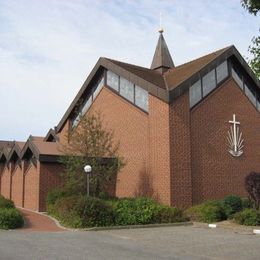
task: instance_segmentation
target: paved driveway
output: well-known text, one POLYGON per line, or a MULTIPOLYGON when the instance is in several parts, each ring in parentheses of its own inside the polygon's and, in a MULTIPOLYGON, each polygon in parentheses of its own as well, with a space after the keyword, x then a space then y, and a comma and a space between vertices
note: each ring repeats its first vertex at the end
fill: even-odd
POLYGON ((0 231, 0 259, 6 260, 11 259, 45 259, 89 259, 128 259, 208 259, 260 259, 260 236, 243 233, 238 234, 231 230, 221 229, 214 229, 200 228, 192 226, 184 227, 172 227, 126 230, 121 230, 90 232, 68 232, 70 231, 52 233, 44 232, 0 231))

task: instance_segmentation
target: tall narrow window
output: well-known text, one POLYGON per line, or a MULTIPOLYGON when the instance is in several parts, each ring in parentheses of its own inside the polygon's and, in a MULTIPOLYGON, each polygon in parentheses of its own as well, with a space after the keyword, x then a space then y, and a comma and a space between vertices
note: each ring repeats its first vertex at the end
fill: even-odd
POLYGON ((224 61, 224 62, 217 66, 216 70, 217 76, 217 83, 219 83, 223 80, 228 76, 228 68, 227 61, 224 61))
POLYGON ((102 77, 102 78, 98 83, 96 88, 93 94, 93 100, 94 100, 101 90, 104 84, 104 77, 102 77))
POLYGON ((244 85, 245 89, 245 93, 252 103, 256 106, 256 97, 253 90, 251 89, 250 89, 249 85, 245 84, 244 85))
POLYGON ((148 92, 145 90, 136 85, 135 88, 135 104, 141 108, 146 111, 148 111, 148 92))
POLYGON ((232 76, 233 78, 242 90, 243 90, 243 84, 242 77, 240 77, 236 71, 235 71, 233 67, 231 72, 232 74, 232 76))
POLYGON ((193 84, 190 88, 189 91, 190 107, 192 107, 200 101, 202 97, 201 88, 201 80, 199 80, 193 84))
POLYGON ((90 95, 85 101, 82 108, 80 112, 81 115, 84 115, 87 111, 91 105, 92 103, 92 98, 90 95))
POLYGON ((127 99, 132 102, 134 102, 134 84, 129 81, 126 79, 121 77, 120 80, 120 95, 121 95, 127 99))
POLYGON ((211 92, 216 86, 215 71, 216 70, 213 70, 211 71, 205 75, 202 79, 203 85, 203 96, 205 96, 211 92))
POLYGON ((110 71, 107 71, 107 85, 114 89, 114 90, 119 91, 119 76, 114 73, 110 71))

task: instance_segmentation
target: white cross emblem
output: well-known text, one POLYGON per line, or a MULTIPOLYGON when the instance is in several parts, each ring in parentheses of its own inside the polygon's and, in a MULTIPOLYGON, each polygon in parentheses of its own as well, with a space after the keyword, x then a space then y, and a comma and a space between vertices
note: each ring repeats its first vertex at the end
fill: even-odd
POLYGON ((244 147, 243 143, 244 141, 242 138, 242 132, 240 132, 239 128, 240 122, 237 122, 236 120, 236 116, 237 115, 233 114, 233 120, 229 121, 232 125, 230 128, 230 130, 228 132, 228 137, 229 149, 229 153, 234 156, 237 157, 241 156, 243 153, 242 148, 244 147))

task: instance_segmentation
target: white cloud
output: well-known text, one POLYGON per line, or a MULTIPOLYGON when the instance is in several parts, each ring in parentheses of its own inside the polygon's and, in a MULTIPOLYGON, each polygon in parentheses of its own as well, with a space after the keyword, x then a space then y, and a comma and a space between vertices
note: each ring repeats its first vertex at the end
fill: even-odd
POLYGON ((259 21, 257 17, 247 14, 240 5, 239 1, 232 0, 226 1, 193 0, 184 2, 175 0, 153 1, 149 0, 137 1, 111 1, 61 0, 51 1, 29 0, 13 1, 0 1, 0 68, 1 72, 0 83, 1 111, 0 118, 1 123, 0 134, 0 139, 20 139, 25 140, 29 134, 44 135, 50 127, 56 125, 100 56, 104 56, 144 66, 150 65, 158 36, 157 31, 159 24, 159 13, 163 12, 163 23, 165 30, 165 37, 174 60, 177 65, 217 49, 233 44, 238 48, 243 55, 247 55, 247 48, 253 35, 257 34, 259 21))

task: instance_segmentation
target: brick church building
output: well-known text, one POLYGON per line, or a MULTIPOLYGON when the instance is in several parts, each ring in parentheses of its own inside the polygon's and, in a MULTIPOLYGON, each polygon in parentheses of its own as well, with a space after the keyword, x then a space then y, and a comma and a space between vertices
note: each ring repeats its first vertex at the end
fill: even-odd
POLYGON ((186 207, 210 199, 217 199, 232 194, 247 196, 244 187, 244 178, 251 171, 260 172, 260 83, 243 58, 234 46, 224 48, 179 66, 175 66, 163 36, 163 31, 161 31, 150 69, 106 58, 100 58, 59 123, 43 137, 30 136, 26 142, 0 141, 0 191, 2 195, 13 200, 17 206, 44 212, 46 195, 50 189, 60 184, 59 174, 62 169, 58 159, 62 154, 59 145, 67 142, 66 137, 69 130, 76 129, 79 122, 79 113, 84 115, 94 111, 101 111, 106 128, 114 130, 115 138, 120 141, 120 155, 126 159, 126 165, 117 176, 116 185, 116 195, 120 197, 150 196, 165 204, 186 207))

